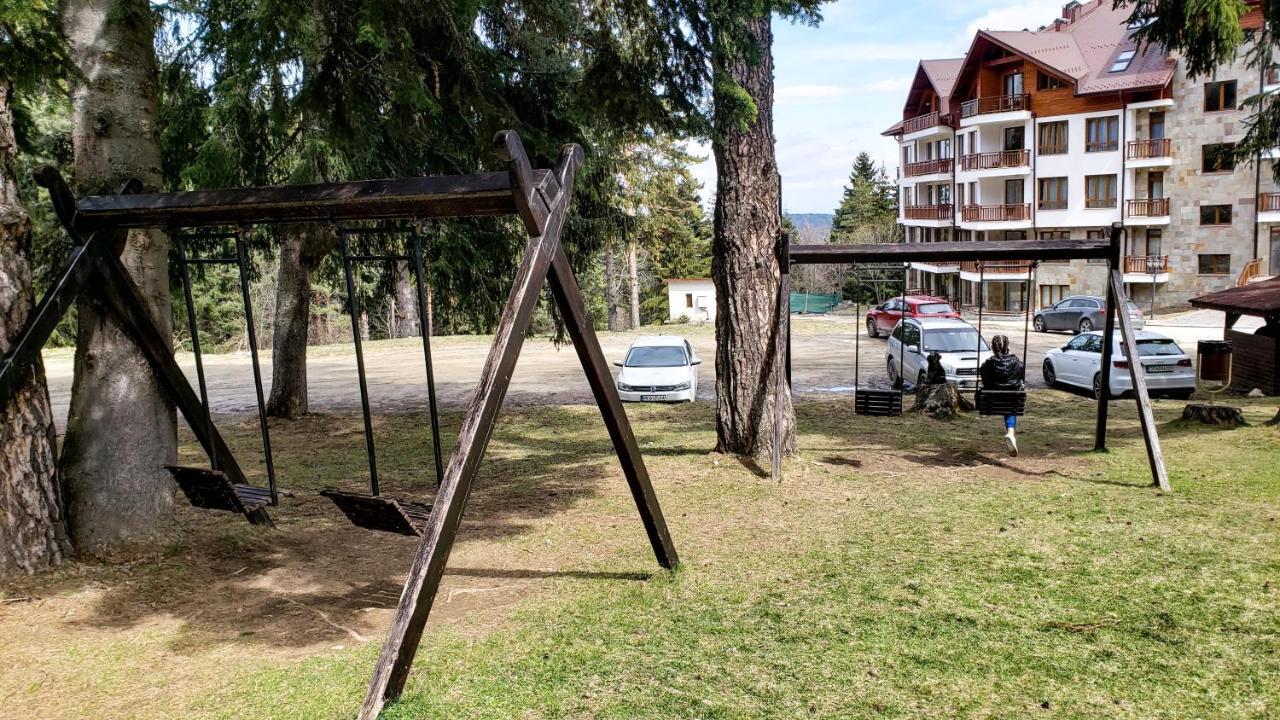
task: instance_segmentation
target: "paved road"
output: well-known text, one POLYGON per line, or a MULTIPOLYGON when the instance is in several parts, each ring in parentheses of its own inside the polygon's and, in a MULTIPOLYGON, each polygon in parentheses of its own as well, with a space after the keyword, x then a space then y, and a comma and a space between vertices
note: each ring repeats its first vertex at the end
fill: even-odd
MULTIPOLYGON (((793 325, 793 385, 798 396, 847 394, 852 392, 856 323, 850 318, 797 318, 793 325)), ((512 379, 507 402, 515 405, 591 403, 592 399, 571 346, 557 347, 544 337, 528 339, 512 379)), ((426 407, 425 373, 418 341, 367 342, 365 352, 372 406, 380 412, 426 407)), ((463 407, 472 397, 491 340, 486 337, 438 338, 433 347, 438 392, 445 407, 463 407)), ((311 348, 309 366, 311 409, 326 412, 359 411, 359 398, 354 358, 348 347, 311 348)), ((205 363, 214 412, 230 414, 252 413, 255 407, 251 368, 247 353, 206 356, 205 363)), ((687 336, 704 363, 700 369, 699 400, 714 399, 714 339, 709 326, 676 326, 666 331, 687 336)), ((64 425, 72 378, 71 354, 59 351, 45 358, 57 423, 64 425)), ((1221 317, 1199 315, 1184 323, 1151 328, 1171 335, 1191 351, 1197 338, 1221 336, 1221 317)), ((885 341, 869 339, 864 334, 860 339, 862 379, 870 381, 885 380, 885 341)), ((1028 352, 1029 385, 1043 388, 1038 369, 1046 351, 1069 340, 1068 334, 1031 334, 1028 352)), ((619 360, 636 335, 632 333, 601 333, 603 351, 610 360, 619 360)), ((984 322, 984 335, 1000 332, 1010 335, 1015 353, 1021 353, 1022 323, 984 322)), ((194 382, 194 363, 190 353, 180 353, 177 360, 194 382)), ((264 357, 264 378, 270 380, 269 352, 264 357)))

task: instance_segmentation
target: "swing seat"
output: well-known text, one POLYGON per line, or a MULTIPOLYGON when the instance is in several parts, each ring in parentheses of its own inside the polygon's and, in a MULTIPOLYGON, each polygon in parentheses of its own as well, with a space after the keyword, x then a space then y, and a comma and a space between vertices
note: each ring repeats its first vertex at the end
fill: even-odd
POLYGON ((272 502, 270 489, 243 484, 233 484, 223 472, 204 468, 172 465, 166 465, 166 469, 170 472, 192 506, 199 508, 243 514, 251 524, 275 527, 266 509, 272 502))
POLYGON ((855 414, 863 416, 883 416, 896 417, 902 414, 903 405, 902 394, 901 390, 871 389, 855 388, 855 414))
POLYGON ((429 517, 432 508, 431 504, 400 500, 383 496, 376 496, 332 490, 325 490, 319 494, 331 500, 355 526, 367 529, 410 536, 421 536, 429 517))
POLYGON ((1026 400, 1026 390, 989 390, 979 388, 975 394, 975 405, 980 416, 1020 416, 1024 415, 1026 400))

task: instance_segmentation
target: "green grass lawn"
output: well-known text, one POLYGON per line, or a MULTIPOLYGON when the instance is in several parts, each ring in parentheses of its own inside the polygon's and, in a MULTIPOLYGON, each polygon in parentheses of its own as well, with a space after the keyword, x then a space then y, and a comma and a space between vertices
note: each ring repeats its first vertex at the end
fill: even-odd
MULTIPOLYGON (((390 718, 769 718, 851 717, 1264 718, 1280 716, 1280 432, 1261 423, 1275 413, 1274 403, 1243 401, 1252 426, 1227 432, 1176 424, 1181 403, 1157 403, 1174 494, 1163 495, 1152 489, 1131 403, 1115 403, 1112 452, 1091 454, 1092 402, 1076 395, 1036 392, 1023 430, 1023 458, 1002 457, 997 418, 967 418, 948 424, 917 418, 854 418, 846 401, 800 403, 800 454, 787 462, 785 482, 777 486, 738 462, 706 452, 715 444, 712 409, 705 405, 629 408, 683 563, 679 572, 665 573, 655 565, 593 407, 527 408, 504 413, 476 502, 500 505, 504 495, 555 508, 495 542, 530 568, 557 567, 497 625, 479 633, 432 619, 405 696, 383 714, 390 718)), ((341 718, 355 715, 382 636, 367 643, 224 679, 224 688, 195 698, 184 714, 220 718, 341 718)), ((421 416, 381 417, 387 467, 395 468, 399 450, 422 446, 421 416)), ((282 454, 282 472, 306 455, 317 464, 363 460, 351 451, 327 456, 314 444, 282 454)), ((481 531, 496 515, 483 509, 462 534, 481 531)), ((276 445, 289 447, 291 430, 283 425, 276 445)), ((427 467, 419 452, 405 466, 427 467)))

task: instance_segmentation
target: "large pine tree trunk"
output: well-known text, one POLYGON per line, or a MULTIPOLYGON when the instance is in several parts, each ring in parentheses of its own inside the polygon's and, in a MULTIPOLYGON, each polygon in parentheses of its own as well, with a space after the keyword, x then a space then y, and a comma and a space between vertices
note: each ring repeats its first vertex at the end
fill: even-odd
MULTIPOLYGON (((55 462, 56 435, 42 363, 36 361, 23 384, 7 407, 0 407, 0 579, 21 573, 35 573, 58 565, 69 550, 61 493, 55 462)), ((27 259, 30 253, 30 221, 17 197, 16 154, 9 82, 0 76, 0 357, 7 352, 35 303, 30 267, 27 259)))
POLYGON ((627 246, 630 299, 630 329, 637 329, 640 325, 639 292, 637 258, 637 247, 634 238, 629 238, 627 246))
MULTIPOLYGON (((88 300, 80 302, 75 372, 67 430, 61 459, 72 542, 81 554, 116 559, 148 550, 162 537, 174 503, 174 484, 163 466, 176 459, 176 417, 155 379, 149 364, 111 317, 88 300)), ((157 68, 153 44, 153 22, 148 0, 64 0, 62 12, 71 55, 82 75, 72 88, 72 130, 76 183, 81 193, 107 193, 132 177, 140 180, 146 191, 160 190, 162 179, 157 134, 157 68)), ((167 261, 169 241, 162 231, 130 231, 120 259, 139 288, 167 343, 171 344, 171 307, 167 261)))
MULTIPOLYGON (((760 44, 759 62, 717 54, 714 59, 715 71, 725 73, 749 93, 759 109, 755 119, 744 124, 732 111, 732 98, 716 96, 716 140, 713 145, 718 171, 714 226, 712 274, 717 294, 716 330, 717 444, 718 451, 757 457, 768 456, 772 449, 772 415, 775 398, 775 373, 785 371, 774 362, 780 276, 774 249, 780 232, 779 193, 772 123, 773 77, 770 16, 747 20, 746 28, 760 44)), ((783 437, 784 451, 794 446, 794 417, 788 390, 777 399, 786 422, 783 437)))
POLYGON ((281 238, 277 285, 276 314, 273 329, 272 364, 272 379, 267 411, 270 416, 289 419, 297 419, 308 413, 307 354, 310 324, 312 292, 311 275, 324 256, 336 247, 337 235, 329 226, 314 224, 286 226, 281 238))
POLYGON ((612 242, 606 241, 604 252, 604 266, 607 314, 607 327, 609 331, 619 331, 619 298, 618 294, 620 285, 616 266, 614 250, 612 242))
POLYGON ((416 297, 414 282, 409 263, 405 261, 395 263, 394 292, 393 303, 396 310, 395 327, 389 329, 391 336, 399 338, 415 337, 420 334, 416 297))

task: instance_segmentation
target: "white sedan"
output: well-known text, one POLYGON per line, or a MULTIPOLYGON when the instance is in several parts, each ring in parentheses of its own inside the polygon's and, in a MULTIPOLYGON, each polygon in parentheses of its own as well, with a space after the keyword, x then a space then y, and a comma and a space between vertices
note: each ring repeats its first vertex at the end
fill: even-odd
MULTIPOLYGON (((1136 333, 1137 346, 1146 375, 1148 391, 1153 394, 1165 394, 1185 399, 1195 391, 1196 377, 1191 358, 1170 338, 1153 332, 1140 331, 1136 333)), ((1100 331, 1079 334, 1065 345, 1047 352, 1042 367, 1044 381, 1050 386, 1060 383, 1090 390, 1097 396, 1101 390, 1101 359, 1104 342, 1100 331)), ((1114 339, 1110 385, 1110 396, 1117 397, 1132 391, 1128 361, 1118 332, 1114 339)))
POLYGON ((680 337, 660 335, 637 338, 628 350, 623 362, 615 362, 621 369, 617 379, 617 387, 622 401, 645 401, 668 402, 694 401, 697 391, 697 367, 702 361, 697 357, 688 341, 680 337))

